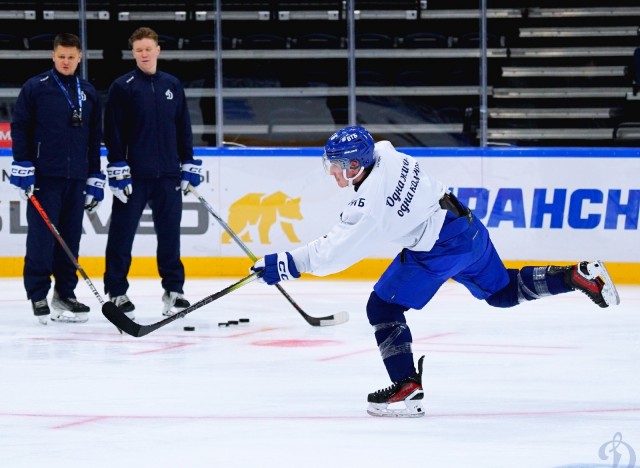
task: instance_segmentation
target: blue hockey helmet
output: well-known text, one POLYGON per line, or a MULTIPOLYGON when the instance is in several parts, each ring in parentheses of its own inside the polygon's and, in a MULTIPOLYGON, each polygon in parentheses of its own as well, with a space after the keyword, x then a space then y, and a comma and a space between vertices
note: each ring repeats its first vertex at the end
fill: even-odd
POLYGON ((359 169, 363 170, 374 164, 374 147, 375 143, 372 137, 366 128, 359 126, 349 126, 335 132, 328 140, 324 148, 323 164, 328 173, 331 165, 332 164, 338 164, 343 170, 352 169, 359 169), (352 165, 352 161, 358 162, 352 165))

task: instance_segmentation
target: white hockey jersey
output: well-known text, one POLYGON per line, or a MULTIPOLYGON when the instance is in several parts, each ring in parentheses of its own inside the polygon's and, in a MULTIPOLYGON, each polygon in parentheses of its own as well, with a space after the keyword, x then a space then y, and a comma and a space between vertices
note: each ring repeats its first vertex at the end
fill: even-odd
POLYGON ((397 151, 389 141, 379 141, 375 145, 373 170, 359 187, 354 197, 341 213, 339 222, 325 235, 291 252, 299 272, 307 272, 320 277, 339 272, 376 252, 380 246, 390 242, 415 251, 429 251, 438 238, 446 213, 439 205, 439 201, 446 192, 445 185, 427 174, 415 158, 397 151))

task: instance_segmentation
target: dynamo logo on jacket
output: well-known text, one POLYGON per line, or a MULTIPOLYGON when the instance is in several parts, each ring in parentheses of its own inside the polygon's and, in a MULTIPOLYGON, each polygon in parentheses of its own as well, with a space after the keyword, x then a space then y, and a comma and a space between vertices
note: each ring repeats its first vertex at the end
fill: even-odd
POLYGON ((173 93, 168 89, 165 93, 167 100, 172 100, 173 98, 173 93))

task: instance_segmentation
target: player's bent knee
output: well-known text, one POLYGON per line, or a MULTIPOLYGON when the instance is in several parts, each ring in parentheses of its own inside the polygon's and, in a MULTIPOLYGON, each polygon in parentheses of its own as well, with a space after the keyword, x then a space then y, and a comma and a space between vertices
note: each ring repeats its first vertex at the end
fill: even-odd
POLYGON ((404 313, 407 309, 406 307, 396 304, 389 303, 383 300, 373 291, 371 292, 366 309, 369 322, 372 326, 387 322, 396 321, 404 321, 404 313))
POLYGON ((488 304, 494 307, 505 308, 509 308, 515 306, 520 302, 518 299, 518 278, 519 270, 510 269, 508 270, 509 278, 509 283, 503 288, 497 292, 485 299, 488 304))

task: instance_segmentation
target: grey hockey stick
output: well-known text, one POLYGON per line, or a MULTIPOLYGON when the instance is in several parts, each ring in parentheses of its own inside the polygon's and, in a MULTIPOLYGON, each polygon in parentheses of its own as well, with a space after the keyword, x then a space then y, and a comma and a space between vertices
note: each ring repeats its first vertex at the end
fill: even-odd
MULTIPOLYGON (((308 323, 312 326, 328 326, 341 324, 347 322, 349 318, 348 312, 344 311, 332 315, 321 317, 314 317, 307 314, 285 290, 280 284, 275 284, 276 287, 303 318, 308 323)), ((191 192, 203 205, 222 227, 234 240, 247 255, 254 262, 258 259, 246 245, 228 225, 216 212, 212 207, 198 192, 193 186, 189 185, 187 191, 191 192)))

